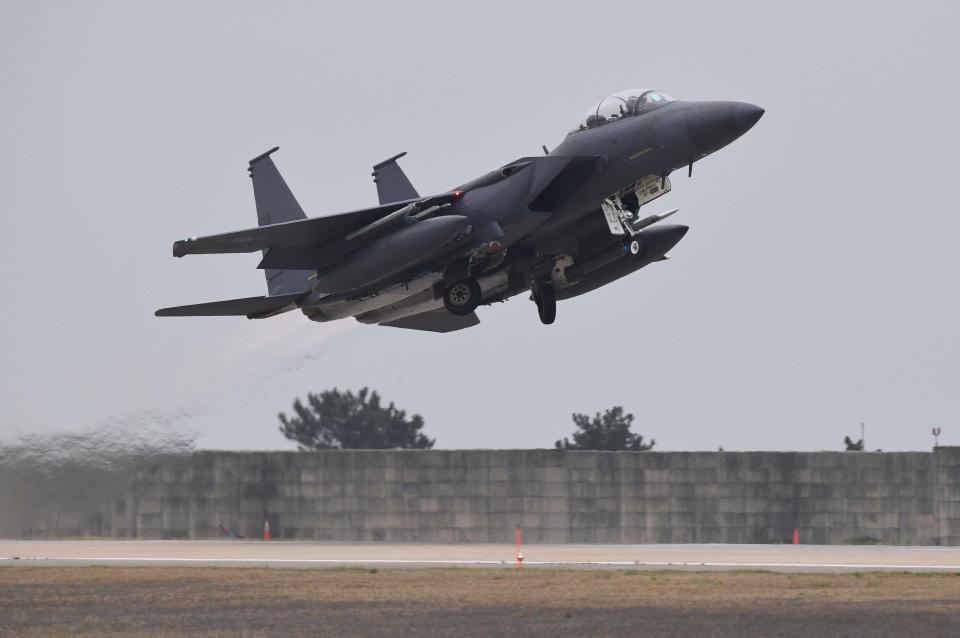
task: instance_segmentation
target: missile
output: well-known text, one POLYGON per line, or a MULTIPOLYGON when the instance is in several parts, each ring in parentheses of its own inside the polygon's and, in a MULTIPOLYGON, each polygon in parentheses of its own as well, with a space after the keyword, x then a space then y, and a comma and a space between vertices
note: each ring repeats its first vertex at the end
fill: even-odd
POLYGON ((443 301, 436 296, 432 290, 426 290, 394 304, 387 305, 377 309, 356 315, 357 321, 367 324, 373 324, 382 323, 433 310, 443 307, 443 301))
MULTIPOLYGON (((435 296, 432 290, 426 290, 418 294, 407 298, 397 303, 360 314, 356 317, 359 322, 369 324, 385 323, 444 307, 442 299, 435 296)), ((498 271, 488 276, 479 278, 478 283, 484 298, 489 298, 507 290, 509 281, 507 273, 503 271, 498 271)))
POLYGON ((330 321, 401 304, 425 291, 433 299, 433 286, 443 279, 442 273, 434 271, 419 276, 409 281, 390 286, 362 299, 345 299, 340 295, 321 297, 312 291, 302 304, 304 314, 314 321, 330 321))
POLYGON ((662 213, 651 215, 632 224, 631 225, 634 231, 639 231, 649 226, 659 222, 673 215, 679 211, 678 207, 662 213))

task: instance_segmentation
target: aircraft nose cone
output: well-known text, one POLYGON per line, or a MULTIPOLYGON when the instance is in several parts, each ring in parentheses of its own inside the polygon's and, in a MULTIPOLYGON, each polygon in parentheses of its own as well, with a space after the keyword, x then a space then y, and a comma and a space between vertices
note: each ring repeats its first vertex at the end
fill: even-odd
POLYGON ((744 132, 752 128, 765 112, 764 108, 748 103, 739 103, 734 109, 734 122, 736 126, 744 132))
POLYGON ((703 102, 696 104, 687 114, 687 130, 692 144, 701 155, 709 154, 727 145, 748 131, 760 118, 765 110, 750 103, 730 102, 703 102))
POLYGON ((642 231, 642 239, 644 254, 647 259, 657 259, 661 257, 671 250, 685 235, 690 228, 685 225, 657 225, 642 231))

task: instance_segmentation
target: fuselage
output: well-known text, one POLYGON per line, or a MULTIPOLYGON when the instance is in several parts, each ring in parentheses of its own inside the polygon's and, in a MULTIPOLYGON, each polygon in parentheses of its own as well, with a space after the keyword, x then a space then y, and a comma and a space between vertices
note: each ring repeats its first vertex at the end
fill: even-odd
POLYGON ((548 233, 554 228, 568 222, 570 216, 577 217, 597 209, 601 201, 645 176, 667 176, 675 170, 684 168, 727 145, 747 131, 762 116, 763 110, 750 104, 734 102, 691 102, 673 101, 649 113, 589 129, 571 132, 551 153, 558 155, 594 155, 602 158, 598 170, 587 176, 572 189, 555 212, 557 217, 538 229, 540 233, 548 233))
POLYGON ((550 283, 558 300, 584 293, 661 259, 684 236, 687 226, 657 225, 638 235, 644 254, 632 256, 621 238, 611 234, 600 211, 602 202, 625 193, 643 179, 666 183, 667 176, 724 147, 750 129, 763 113, 762 108, 740 102, 684 102, 667 98, 648 112, 624 114, 624 108, 604 119, 603 103, 545 157, 523 158, 457 187, 464 193, 444 214, 463 217, 469 222, 467 235, 459 242, 414 265, 355 291, 351 298, 321 297, 304 313, 319 321, 354 315, 362 322, 381 323, 444 306, 438 291, 453 278, 468 274, 479 282, 484 302, 498 301, 535 287, 538 281, 550 283), (549 211, 534 198, 556 169, 571 158, 589 158, 567 177, 553 179, 549 211), (450 276, 451 264, 465 271, 450 276))
POLYGON ((355 316, 360 322, 436 332, 460 330, 478 324, 477 307, 529 292, 543 324, 554 323, 557 301, 583 294, 665 258, 689 229, 684 225, 659 223, 677 211, 641 215, 642 208, 671 190, 669 174, 722 148, 753 127, 764 111, 746 102, 680 102, 656 90, 632 89, 609 96, 587 112, 560 145, 542 155, 521 158, 443 193, 421 197, 396 162, 403 153, 373 165, 379 205, 338 214, 308 218, 272 160, 276 147, 251 159, 248 167, 256 202, 258 227, 174 241, 173 255, 261 252, 268 296, 208 302, 158 309, 157 316, 244 316, 263 319, 298 308, 315 322, 355 316))

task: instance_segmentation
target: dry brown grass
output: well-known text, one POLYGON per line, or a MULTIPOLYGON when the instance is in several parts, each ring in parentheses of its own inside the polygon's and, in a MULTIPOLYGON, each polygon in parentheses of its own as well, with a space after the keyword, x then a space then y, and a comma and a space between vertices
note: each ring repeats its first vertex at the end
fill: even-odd
POLYGON ((957 636, 960 631, 960 576, 911 574, 780 574, 760 572, 687 572, 461 569, 349 569, 287 570, 248 568, 209 568, 15 567, 0 569, 0 635, 33 636, 68 635, 111 636, 138 634, 148 636, 202 635, 419 636, 539 636, 592 635, 615 636, 892 636, 957 636))

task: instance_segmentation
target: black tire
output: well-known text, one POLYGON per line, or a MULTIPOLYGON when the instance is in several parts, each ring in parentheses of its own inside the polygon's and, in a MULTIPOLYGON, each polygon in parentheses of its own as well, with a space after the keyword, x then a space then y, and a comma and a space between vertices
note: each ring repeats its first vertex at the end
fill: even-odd
POLYGON ((534 299, 536 302, 540 319, 543 324, 548 325, 552 324, 555 320, 556 316, 556 297, 552 284, 547 283, 540 285, 534 293, 534 299))
POLYGON ((479 305, 482 298, 482 292, 478 283, 473 278, 465 278, 451 284, 445 289, 443 297, 445 308, 452 314, 459 316, 470 315, 479 305))

